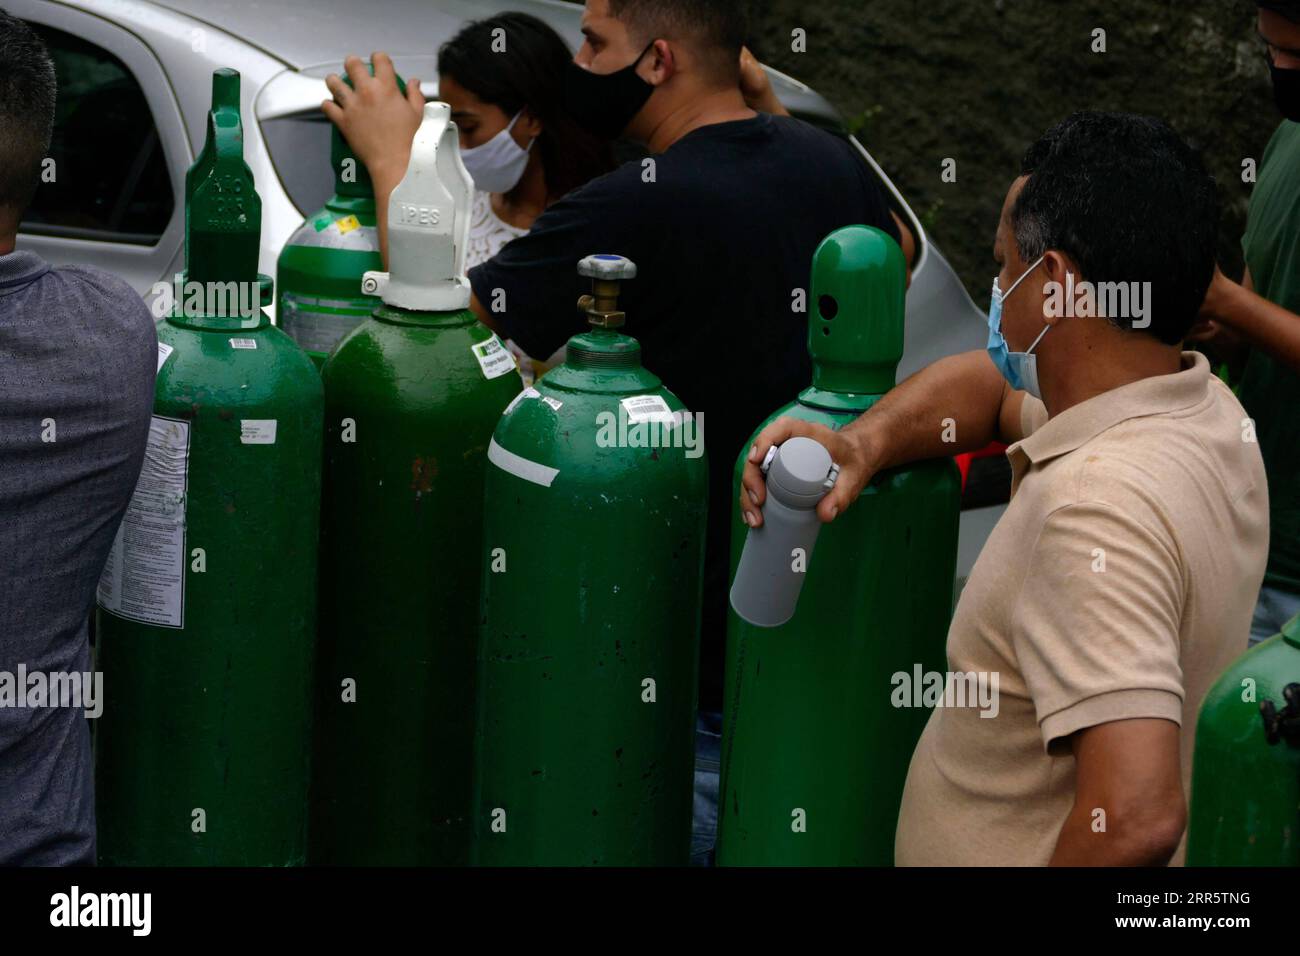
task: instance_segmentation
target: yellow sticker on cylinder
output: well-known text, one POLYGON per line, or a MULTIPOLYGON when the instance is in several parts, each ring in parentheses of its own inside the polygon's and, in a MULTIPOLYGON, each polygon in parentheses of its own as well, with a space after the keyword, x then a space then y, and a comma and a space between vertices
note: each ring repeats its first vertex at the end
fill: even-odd
POLYGON ((355 229, 360 227, 360 223, 355 215, 350 215, 336 220, 335 224, 338 228, 340 234, 346 234, 355 229))

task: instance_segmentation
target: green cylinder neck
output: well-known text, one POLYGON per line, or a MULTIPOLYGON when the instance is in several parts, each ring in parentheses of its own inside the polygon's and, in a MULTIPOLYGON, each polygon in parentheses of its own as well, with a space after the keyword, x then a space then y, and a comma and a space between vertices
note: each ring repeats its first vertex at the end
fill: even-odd
POLYGON ((410 310, 382 303, 371 314, 376 320, 395 325, 435 328, 450 328, 461 327, 473 324, 476 320, 474 313, 468 309, 445 311, 424 311, 410 310))
POLYGON ((803 390, 799 395, 798 400, 800 404, 832 412, 841 412, 861 415, 883 397, 883 393, 859 393, 845 392, 823 389, 814 385, 803 390))
POLYGON ((356 199, 363 200, 368 199, 373 209, 374 198, 373 183, 365 166, 355 155, 337 128, 333 126, 331 136, 331 163, 334 175, 334 200, 356 199))
POLYGON ((324 207, 331 213, 344 215, 349 214, 374 217, 376 210, 376 205, 373 193, 365 196, 356 196, 342 195, 337 193, 328 199, 324 207))
POLYGON ((595 328, 569 338, 566 348, 566 365, 576 369, 591 368, 607 369, 641 367, 641 347, 634 338, 616 331, 595 328))
POLYGON ((849 401, 857 406, 865 396, 878 396, 893 388, 903 349, 906 266, 899 244, 881 230, 866 226, 850 226, 832 232, 817 248, 813 259, 808 346, 813 366, 812 391, 820 400, 808 402, 826 408, 830 393, 854 396, 849 401))
POLYGON ((177 327, 203 331, 222 332, 251 331, 268 327, 271 323, 266 313, 259 310, 256 315, 238 316, 227 316, 203 314, 190 314, 178 310, 167 316, 168 323, 177 327))

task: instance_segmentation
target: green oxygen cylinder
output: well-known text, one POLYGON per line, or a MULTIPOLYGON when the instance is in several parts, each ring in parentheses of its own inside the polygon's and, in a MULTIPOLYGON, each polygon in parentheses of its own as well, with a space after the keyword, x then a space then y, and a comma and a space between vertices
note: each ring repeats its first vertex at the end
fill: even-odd
POLYGON ((481 865, 685 865, 691 837, 694 722, 706 507, 706 463, 699 420, 641 364, 639 343, 618 331, 625 315, 616 307, 619 283, 636 275, 633 262, 601 254, 581 260, 579 274, 593 278, 593 293, 578 302, 592 329, 567 340, 567 359, 519 396, 503 413, 492 440, 486 484, 482 622, 478 655, 480 698, 475 744, 474 862, 481 865))
MULTIPOLYGON (((926 708, 892 706, 893 675, 944 670, 946 634, 952 607, 960 499, 958 471, 948 458, 879 473, 843 515, 820 531, 813 556, 791 555, 791 569, 807 574, 793 618, 778 628, 749 625, 730 609, 725 677, 717 858, 719 865, 892 865, 896 821, 911 754, 930 713, 926 708)), ((832 232, 813 255, 809 349, 813 365, 812 385, 762 425, 786 415, 838 429, 852 422, 892 387, 903 348, 905 264, 895 240, 873 227, 851 226, 832 232)), ((733 578, 748 529, 737 520, 732 543, 733 578)), ((734 470, 738 496, 748 442, 734 470)))
MULTIPOLYGON (((381 300, 361 290, 364 273, 382 270, 373 184, 364 165, 355 155, 337 128, 332 126, 330 158, 335 180, 334 193, 322 208, 308 217, 288 240, 277 261, 277 324, 295 340, 319 367, 338 342, 370 316, 381 300)), ((405 95, 405 83, 398 77, 398 86, 405 95)))
POLYGON ((367 273, 364 287, 384 300, 374 314, 341 342, 322 368, 326 407, 318 682, 312 806, 312 860, 332 864, 464 864, 468 857, 475 663, 484 469, 493 426, 521 385, 513 359, 498 338, 474 318, 464 266, 472 185, 458 152, 457 130, 446 103, 429 103, 413 142, 410 166, 389 202, 390 273, 367 273))
POLYGON ((206 143, 186 177, 186 269, 177 279, 173 312, 158 324, 159 358, 154 415, 143 470, 99 583, 97 657, 104 678, 105 706, 96 728, 96 776, 99 860, 106 865, 300 865, 305 862, 322 426, 322 388, 310 359, 261 310, 270 300, 270 279, 257 273, 262 206, 243 156, 239 73, 221 68, 215 72, 206 143))
POLYGON ((1186 862, 1189 866, 1300 866, 1300 619, 1298 615, 1282 627, 1282 632, 1250 649, 1232 664, 1208 692, 1200 708, 1194 748, 1186 862))

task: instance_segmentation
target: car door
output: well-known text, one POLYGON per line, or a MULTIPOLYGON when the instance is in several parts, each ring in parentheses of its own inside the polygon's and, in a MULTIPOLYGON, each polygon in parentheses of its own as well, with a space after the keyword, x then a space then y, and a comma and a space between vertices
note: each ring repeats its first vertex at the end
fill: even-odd
POLYGON ((42 181, 20 227, 18 245, 56 264, 75 263, 92 265, 121 276, 142 294, 179 266, 184 223, 184 174, 192 158, 178 108, 161 66, 146 45, 126 30, 92 14, 41 0, 6 0, 7 11, 31 24, 45 41, 55 65, 59 85, 54 136, 42 181))

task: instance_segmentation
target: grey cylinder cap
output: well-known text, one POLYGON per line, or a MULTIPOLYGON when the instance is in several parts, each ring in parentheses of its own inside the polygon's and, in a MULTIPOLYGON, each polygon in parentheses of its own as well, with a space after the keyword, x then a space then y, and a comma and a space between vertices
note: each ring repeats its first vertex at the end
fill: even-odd
POLYGON ((818 500, 832 484, 834 479, 832 458, 826 448, 815 440, 804 437, 793 437, 783 443, 769 465, 767 476, 768 487, 789 504, 801 503, 810 498, 818 500))

